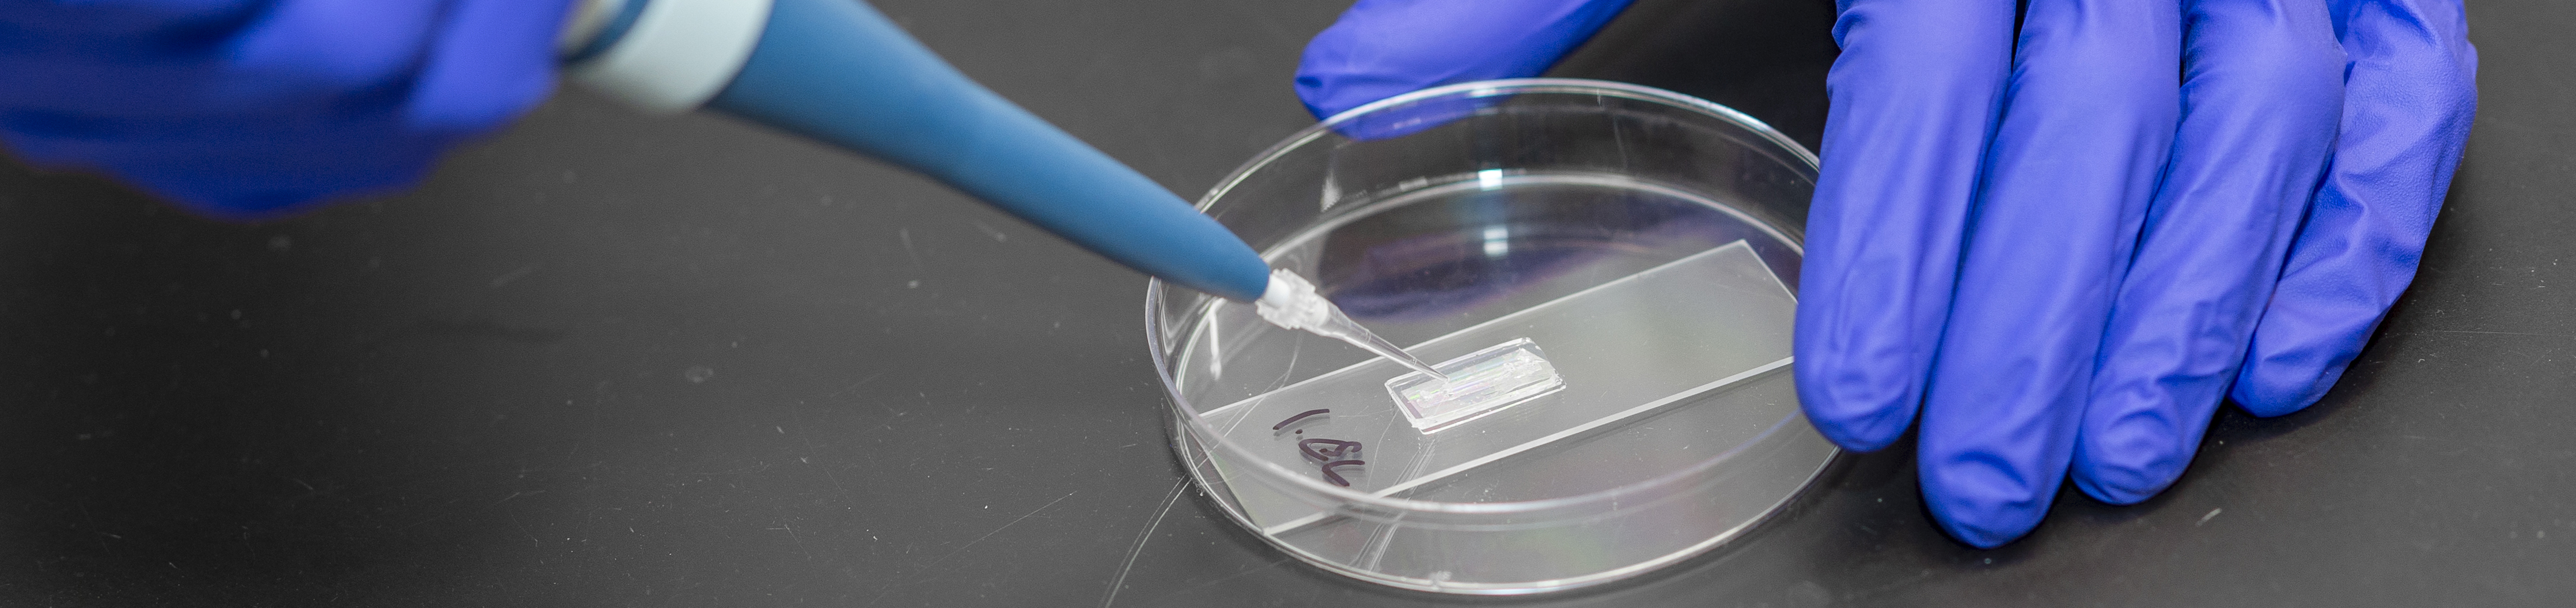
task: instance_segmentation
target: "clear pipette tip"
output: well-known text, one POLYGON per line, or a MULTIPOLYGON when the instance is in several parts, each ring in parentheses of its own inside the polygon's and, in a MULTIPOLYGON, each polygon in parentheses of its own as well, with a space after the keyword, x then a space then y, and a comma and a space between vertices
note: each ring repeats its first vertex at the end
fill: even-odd
POLYGON ((1319 294, 1310 282, 1286 269, 1274 269, 1266 291, 1255 304, 1256 312, 1267 321, 1287 328, 1303 330, 1342 340, 1432 377, 1446 380, 1447 376, 1432 366, 1373 333, 1349 318, 1336 306, 1319 294))
POLYGON ((1415 370, 1446 381, 1448 377, 1433 366, 1387 341, 1347 318, 1340 310, 1336 309, 1331 313, 1332 321, 1330 328, 1317 328, 1309 330, 1322 335, 1338 338, 1415 370))

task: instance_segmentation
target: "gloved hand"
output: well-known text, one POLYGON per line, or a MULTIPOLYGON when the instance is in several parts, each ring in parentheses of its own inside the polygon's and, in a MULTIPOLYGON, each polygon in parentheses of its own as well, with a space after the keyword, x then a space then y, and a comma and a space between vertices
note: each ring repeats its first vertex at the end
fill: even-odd
POLYGON ((25 160, 46 167, 98 169, 211 216, 251 219, 287 214, 328 197, 388 191, 417 183, 440 153, 464 139, 509 122, 539 103, 552 88, 556 40, 569 2, 518 0, 0 0, 0 141, 25 160))
MULTIPOLYGON (((2032 0, 2016 33, 2014 0, 1841 0, 1821 174, 1807 226, 1796 349, 1800 394, 1808 416, 1825 436, 1850 449, 1875 450, 1895 441, 1920 413, 1919 475, 1930 510, 1950 535, 1982 548, 2004 544, 2036 526, 2064 478, 2107 503, 2137 503, 2168 487, 2182 474, 2223 396, 2259 416, 2281 415, 2309 406, 2334 384, 2410 280, 2465 140, 2475 105, 2475 57, 2458 0, 2032 0)), ((1308 46, 1296 88, 1319 117, 1420 87, 1477 79, 1533 76, 1599 29, 1627 0, 1362 0, 1308 46)))

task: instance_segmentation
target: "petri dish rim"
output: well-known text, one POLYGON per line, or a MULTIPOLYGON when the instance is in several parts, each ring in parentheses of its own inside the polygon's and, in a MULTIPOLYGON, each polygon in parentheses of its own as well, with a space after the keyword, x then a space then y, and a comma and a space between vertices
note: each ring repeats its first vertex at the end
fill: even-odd
MULTIPOLYGON (((1612 81, 1565 78, 1520 78, 1468 82, 1422 89, 1373 102, 1347 110, 1297 132, 1267 148, 1229 173, 1227 178, 1212 187, 1193 206, 1203 212, 1238 185, 1290 151, 1334 132, 1334 128, 1384 108, 1465 92, 1467 99, 1535 93, 1589 94, 1668 104, 1702 112, 1735 124, 1765 138, 1776 149, 1790 153, 1794 159, 1814 171, 1821 163, 1814 153, 1761 120, 1734 109, 1699 98, 1657 88, 1612 81)), ((1772 226, 1765 222, 1756 224, 1793 233, 1797 227, 1772 226)), ((1800 240, 1792 239, 1787 242, 1802 247, 1800 240)))
MULTIPOLYGON (((1516 596, 1552 593, 1582 588, 1636 576, 1691 558, 1729 541, 1763 522, 1781 506, 1796 498, 1797 493, 1791 493, 1765 508, 1765 515, 1743 521, 1684 547, 1631 564, 1590 573, 1553 579, 1496 583, 1466 583, 1401 576, 1354 566, 1294 543, 1282 542, 1265 532, 1230 500, 1211 500, 1227 517, 1247 530, 1262 536, 1270 545, 1318 567, 1363 581, 1416 591, 1483 596, 1516 596)), ((1186 459, 1196 453, 1204 457, 1205 443, 1185 433, 1175 433, 1172 440, 1176 455, 1186 459)), ((1203 477, 1202 463, 1185 462, 1187 473, 1204 487, 1211 487, 1203 477)), ((1811 479, 1838 459, 1842 451, 1837 448, 1809 474, 1811 479)), ((1770 432, 1793 421, 1784 420, 1770 432)))

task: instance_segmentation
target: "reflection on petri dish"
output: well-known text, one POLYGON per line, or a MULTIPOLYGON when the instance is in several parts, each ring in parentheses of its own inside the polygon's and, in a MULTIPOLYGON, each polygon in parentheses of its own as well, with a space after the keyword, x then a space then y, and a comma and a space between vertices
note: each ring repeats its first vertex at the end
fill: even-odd
MULTIPOLYGON (((1638 86, 1527 79, 1414 93, 1414 99, 1451 109, 1436 126, 1411 121, 1400 135, 1351 139, 1322 124, 1255 161, 1210 195, 1207 208, 1281 267, 1303 274, 1355 320, 1452 376, 1447 384, 1339 341, 1269 325, 1251 307, 1156 285, 1149 292, 1151 336, 1177 419, 1175 442, 1200 485, 1237 521, 1292 556, 1362 580, 1441 592, 1503 594, 1565 589, 1634 575, 1706 550, 1741 532, 1795 495, 1836 452, 1800 419, 1788 369, 1799 249, 1788 231, 1812 188, 1813 158, 1759 124, 1703 102, 1638 86), (1441 100, 1482 95, 1472 105, 1441 100)), ((1401 111, 1403 97, 1377 109, 1401 111)))

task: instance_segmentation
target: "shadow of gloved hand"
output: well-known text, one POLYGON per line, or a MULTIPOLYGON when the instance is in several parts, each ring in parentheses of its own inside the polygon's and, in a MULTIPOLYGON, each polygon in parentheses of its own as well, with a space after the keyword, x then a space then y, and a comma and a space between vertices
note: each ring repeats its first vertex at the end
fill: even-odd
POLYGON ((389 191, 416 184, 440 154, 463 140, 509 122, 541 102, 553 87, 555 44, 569 1, 489 0, 0 0, 0 139, 11 151, 40 166, 101 170, 204 214, 245 220, 283 215, 333 197, 389 191))
MULTIPOLYGON (((1930 510, 1948 533, 1975 546, 1999 546, 2035 528, 2064 479, 2105 502, 2134 503, 2160 492, 2180 477, 2221 399, 2230 397, 2254 415, 2280 415, 2312 405, 2341 376, 2410 279, 2467 135, 2475 104, 2475 57, 2458 0, 2032 0, 2018 25, 2014 1, 1841 0, 1821 172, 1806 231, 1796 354, 1801 402, 1818 430, 1841 445, 1862 451, 1887 447, 1920 418, 1919 471, 1930 510)), ((1424 86, 1537 75, 1626 7, 1626 0, 1363 0, 1309 45, 1296 85, 1319 117, 1424 86)))

